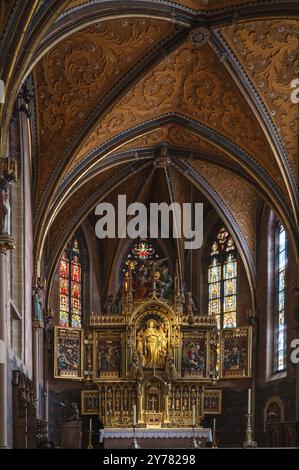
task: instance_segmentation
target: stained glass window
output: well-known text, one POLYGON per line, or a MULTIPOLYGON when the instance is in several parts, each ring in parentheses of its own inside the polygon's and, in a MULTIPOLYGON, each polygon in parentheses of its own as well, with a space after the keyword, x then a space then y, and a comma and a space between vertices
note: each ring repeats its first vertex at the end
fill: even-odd
POLYGON ((276 250, 276 264, 277 268, 276 289, 276 309, 274 331, 274 371, 276 372, 284 370, 286 366, 287 341, 286 340, 286 279, 287 257, 287 242, 285 229, 282 224, 278 224, 278 228, 276 250))
POLYGON ((155 259, 159 259, 159 255, 153 246, 151 240, 146 239, 144 238, 140 238, 130 247, 124 259, 123 265, 120 274, 120 282, 122 283, 124 279, 125 274, 129 268, 132 269, 133 273, 137 270, 139 265, 144 261, 148 259, 148 260, 155 259))
POLYGON ((82 277, 81 254, 77 238, 73 238, 66 248, 60 260, 59 270, 60 280, 60 316, 59 323, 61 326, 79 328, 81 327, 81 315, 82 277))
POLYGON ((233 239, 226 228, 222 227, 218 233, 216 239, 212 245, 210 256, 210 264, 208 270, 208 290, 209 294, 208 309, 209 314, 215 314, 217 319, 218 328, 231 328, 236 327, 237 290, 237 265, 235 245, 233 239))

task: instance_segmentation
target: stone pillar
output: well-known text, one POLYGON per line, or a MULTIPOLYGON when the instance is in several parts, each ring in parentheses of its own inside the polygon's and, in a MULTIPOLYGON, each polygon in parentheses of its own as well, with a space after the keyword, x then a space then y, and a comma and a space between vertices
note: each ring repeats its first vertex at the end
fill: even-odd
POLYGON ((36 405, 37 411, 37 417, 40 418, 41 416, 42 403, 40 401, 41 398, 39 393, 40 379, 39 375, 40 365, 39 357, 40 352, 39 351, 39 335, 40 327, 33 324, 33 377, 35 388, 36 397, 37 401, 36 405))
POLYGON ((4 235, 0 235, 0 448, 8 448, 8 430, 7 395, 7 319, 7 294, 6 292, 7 288, 6 255, 7 251, 14 248, 15 246, 14 240, 9 236, 4 235))

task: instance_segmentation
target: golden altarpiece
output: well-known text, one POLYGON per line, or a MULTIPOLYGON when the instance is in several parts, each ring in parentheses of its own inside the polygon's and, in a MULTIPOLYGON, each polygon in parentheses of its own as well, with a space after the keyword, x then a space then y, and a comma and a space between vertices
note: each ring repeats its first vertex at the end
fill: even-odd
MULTIPOLYGON (((225 359, 221 351, 217 323, 214 315, 198 315, 191 293, 183 294, 177 266, 173 278, 164 259, 141 258, 137 260, 127 259, 121 290, 114 295, 109 296, 102 314, 91 314, 88 327, 84 329, 55 327, 55 351, 54 378, 82 380, 81 403, 81 414, 86 415, 96 415, 105 427, 131 427, 133 423, 140 427, 188 427, 200 425, 205 413, 221 413, 221 390, 217 389, 221 364, 225 359)), ((225 346, 226 355, 229 347, 236 355, 237 343, 240 350, 248 350, 249 330, 245 328, 230 330, 234 337, 225 346)), ((236 377, 248 377, 250 373, 250 361, 243 355, 243 363, 240 359, 225 370, 236 377)))

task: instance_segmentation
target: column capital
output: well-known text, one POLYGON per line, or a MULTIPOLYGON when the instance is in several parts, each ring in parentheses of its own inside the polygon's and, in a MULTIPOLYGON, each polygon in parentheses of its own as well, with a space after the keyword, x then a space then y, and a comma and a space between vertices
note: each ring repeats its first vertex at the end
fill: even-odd
POLYGON ((10 250, 15 249, 15 245, 16 246, 14 238, 10 236, 7 234, 0 234, 0 253, 5 254, 6 254, 8 250, 10 250))
POLYGON ((2 177, 8 181, 8 183, 12 182, 16 182, 17 178, 17 163, 15 159, 11 160, 7 158, 0 157, 0 173, 2 177))
POLYGON ((37 330, 38 329, 43 329, 44 327, 44 322, 42 321, 34 321, 36 320, 32 321, 32 325, 33 329, 37 330))

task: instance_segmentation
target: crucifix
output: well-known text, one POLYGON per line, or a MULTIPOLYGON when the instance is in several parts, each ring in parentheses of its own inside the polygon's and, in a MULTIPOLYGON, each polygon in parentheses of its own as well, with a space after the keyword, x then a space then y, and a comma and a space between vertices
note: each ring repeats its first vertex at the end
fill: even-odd
POLYGON ((151 402, 152 410, 152 412, 156 412, 155 407, 155 405, 158 400, 156 396, 154 395, 153 394, 149 401, 151 402))

